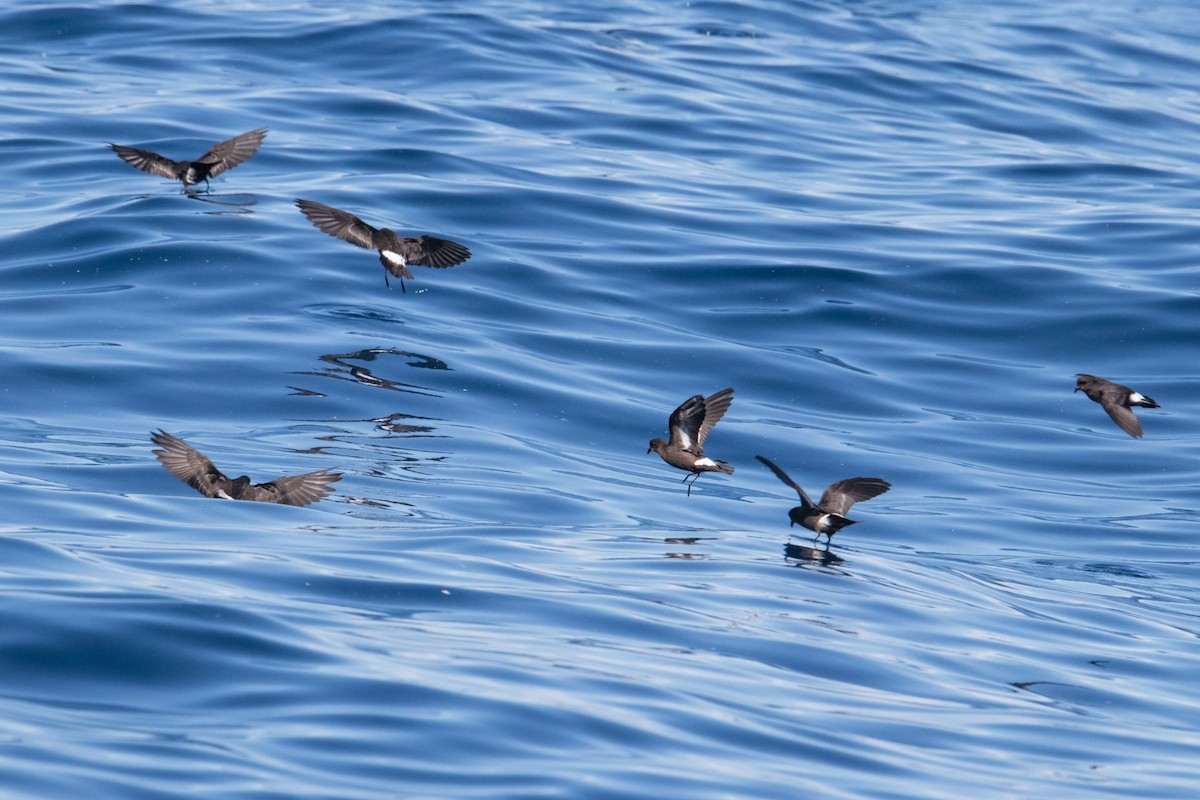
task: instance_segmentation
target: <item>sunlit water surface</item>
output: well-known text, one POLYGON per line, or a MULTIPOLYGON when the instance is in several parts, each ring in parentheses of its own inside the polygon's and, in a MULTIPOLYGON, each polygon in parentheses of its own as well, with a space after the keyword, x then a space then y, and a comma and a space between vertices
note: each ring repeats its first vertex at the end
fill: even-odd
POLYGON ((0 497, 0 791, 12 798, 1081 798, 1195 798, 1199 776, 1197 371, 1200 39, 1191 3, 763 2, 177 3, 8 6, 0 14, 3 281, 0 287, 0 497), (206 500, 156 463, 147 436, 159 426, 186 439, 229 472, 264 479, 335 466, 345 473, 330 499, 306 508, 206 500), (318 233, 291 204, 299 196, 353 211, 372 224, 451 238, 472 248, 468 263, 387 288, 376 255, 318 233), (737 472, 701 477, 689 498, 677 472, 644 449, 683 398, 731 386, 736 400, 706 445, 737 472), (837 478, 879 475, 894 484, 826 548, 787 524, 795 494, 752 458, 767 455, 815 495, 837 478), (197 196, 127 167, 105 147, 110 141, 193 159, 216 141, 266 125, 263 150, 197 196), (1125 382, 1159 401, 1135 442, 1073 387, 1077 371, 1125 382))

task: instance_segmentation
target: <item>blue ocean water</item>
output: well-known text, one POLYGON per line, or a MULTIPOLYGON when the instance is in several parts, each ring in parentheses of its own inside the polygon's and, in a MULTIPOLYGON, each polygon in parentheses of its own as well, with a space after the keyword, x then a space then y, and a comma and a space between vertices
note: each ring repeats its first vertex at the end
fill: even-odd
POLYGON ((731 2, 264 3, 8 4, 0 12, 3 411, 0 415, 0 794, 14 798, 728 798, 1195 797, 1200 753, 1197 384, 1200 30, 1191 3, 731 2), (159 426, 191 442, 228 472, 263 479, 335 466, 345 473, 330 499, 306 508, 208 500, 175 479, 154 460, 148 434, 159 426), (377 256, 321 234, 291 204, 299 196, 353 211, 371 224, 447 237, 472 248, 469 262, 386 288, 377 256), (689 498, 678 473, 644 450, 678 402, 735 386, 735 402, 706 445, 737 472, 701 477, 689 498), (814 494, 838 478, 879 475, 894 484, 825 548, 787 525, 794 494, 752 458, 767 455, 814 494), (110 141, 193 159, 219 139, 267 125, 262 151, 196 196, 120 162, 110 141), (1131 440, 1073 386, 1078 371, 1127 383, 1163 405, 1139 412, 1147 437, 1131 440))

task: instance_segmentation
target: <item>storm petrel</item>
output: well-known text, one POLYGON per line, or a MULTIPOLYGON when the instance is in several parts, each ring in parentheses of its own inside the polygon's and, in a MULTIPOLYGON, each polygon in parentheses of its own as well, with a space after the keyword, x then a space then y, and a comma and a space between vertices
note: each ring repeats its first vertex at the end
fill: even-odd
POLYGON ((891 484, 879 478, 854 478, 838 481, 828 486, 823 493, 819 502, 814 505, 805 491, 786 474, 782 469, 765 457, 758 455, 757 459, 774 472, 781 481, 795 490, 800 497, 801 505, 788 510, 792 526, 799 524, 815 532, 818 536, 823 533, 831 540, 833 534, 857 521, 844 517, 854 503, 873 498, 889 490, 891 484))
POLYGON ((204 181, 207 186, 210 179, 245 162, 257 152, 267 132, 267 128, 260 128, 234 137, 214 145, 196 161, 174 161, 150 151, 110 143, 110 148, 129 165, 149 174, 182 181, 185 189, 204 181))
POLYGON ((1088 398, 1100 404, 1116 424, 1133 438, 1143 438, 1142 425, 1131 409, 1132 405, 1148 408, 1160 408, 1159 403, 1125 386, 1088 374, 1078 374, 1075 391, 1084 391, 1088 398))
POLYGON ((472 255, 464 245, 427 235, 421 235, 414 238, 402 237, 389 229, 376 229, 352 214, 310 200, 298 199, 294 202, 313 225, 323 232, 366 249, 379 250, 381 264, 385 267, 385 284, 388 273, 399 278, 404 292, 404 278, 415 279, 407 266, 416 265, 437 268, 446 268, 462 263, 472 255))
POLYGON ((246 475, 231 479, 221 473, 207 457, 178 438, 160 430, 152 434, 151 440, 162 448, 153 451, 161 463, 176 477, 207 497, 275 503, 296 506, 304 506, 319 500, 331 491, 330 484, 340 480, 342 474, 327 469, 296 476, 281 477, 265 483, 252 484, 246 475))
POLYGON ((712 427, 723 417, 732 402, 733 388, 725 388, 706 398, 701 395, 691 397, 674 410, 669 419, 669 442, 659 438, 650 439, 648 452, 657 452, 667 464, 692 473, 683 479, 688 485, 688 497, 692 485, 702 472, 717 471, 727 474, 733 473, 734 469, 724 462, 707 457, 703 453, 703 444, 712 427))

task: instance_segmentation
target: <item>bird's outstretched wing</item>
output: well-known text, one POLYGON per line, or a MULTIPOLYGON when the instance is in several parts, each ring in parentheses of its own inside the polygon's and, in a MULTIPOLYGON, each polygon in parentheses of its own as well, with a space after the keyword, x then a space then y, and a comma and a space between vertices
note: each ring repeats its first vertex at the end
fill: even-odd
POLYGON ((375 249, 374 236, 377 230, 352 214, 317 202, 296 198, 296 205, 315 227, 327 234, 356 245, 365 249, 375 249))
POLYGON ((207 457, 183 441, 159 429, 151 435, 152 441, 161 448, 153 451, 160 462, 177 478, 208 497, 216 496, 219 484, 228 480, 207 457))
POLYGON ((766 466, 784 483, 796 491, 805 507, 811 507, 812 503, 806 492, 779 467, 768 459, 760 455, 756 455, 756 459, 766 466))
POLYGON ((231 138, 214 145, 202 156, 196 162, 210 165, 208 171, 209 177, 215 177, 228 170, 246 161, 257 152, 267 132, 267 128, 260 128, 231 138))
POLYGON ((427 235, 422 235, 415 238, 404 238, 400 240, 403 255, 407 264, 438 268, 445 268, 457 265, 470 258, 471 254, 468 248, 455 242, 427 235))
POLYGON ((698 439, 699 431, 705 415, 703 395, 694 395, 686 400, 673 411, 669 419, 669 446, 674 449, 685 449, 697 453, 701 451, 698 439))
POLYGON ((838 481, 827 487, 822 496, 819 504, 820 508, 828 512, 842 516, 846 514, 854 503, 873 498, 885 492, 890 488, 891 484, 879 478, 867 478, 857 477, 838 481))
POLYGON ((1126 407, 1116 400, 1106 396, 1102 403, 1102 407, 1119 427, 1134 438, 1143 438, 1144 434, 1143 428, 1139 420, 1132 410, 1126 407))
POLYGON ((245 499, 263 501, 296 506, 304 506, 320 500, 333 490, 329 486, 342 478, 341 473, 334 473, 327 469, 295 476, 281 477, 269 482, 248 487, 244 495, 245 499))
POLYGON ((697 443, 702 447, 710 431, 724 415, 731 405, 734 389, 726 388, 711 395, 703 401, 704 414, 697 436, 697 443))
POLYGON ((128 164, 146 173, 164 178, 177 179, 180 169, 179 163, 150 151, 111 143, 109 147, 128 164))

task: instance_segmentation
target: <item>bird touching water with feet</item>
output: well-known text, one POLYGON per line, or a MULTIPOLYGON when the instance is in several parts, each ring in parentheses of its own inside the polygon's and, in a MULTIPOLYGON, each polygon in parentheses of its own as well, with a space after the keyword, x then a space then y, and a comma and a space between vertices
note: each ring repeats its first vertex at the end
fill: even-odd
POLYGON ((711 429, 724 415, 732 402, 733 388, 725 388, 706 398, 701 395, 692 396, 675 409, 669 419, 669 441, 658 438, 650 440, 647 452, 657 452, 667 464, 692 473, 683 479, 688 486, 689 497, 692 484, 704 472, 712 471, 732 474, 734 469, 724 462, 707 457, 704 453, 703 445, 711 429))
POLYGON ((110 148, 129 165, 149 174, 182 181, 185 191, 190 191, 191 187, 203 181, 207 186, 210 179, 245 162, 257 152, 267 132, 267 128, 261 128, 234 137, 214 145, 203 155, 193 161, 175 161, 147 150, 122 145, 110 144, 110 148))
POLYGON ((857 522, 844 517, 853 504, 873 498, 889 490, 892 484, 878 478, 853 478, 837 481, 826 488, 819 502, 814 504, 804 490, 779 467, 767 458, 758 454, 757 459, 774 472, 779 479, 798 493, 802 505, 789 509, 789 517, 793 526, 799 524, 819 535, 824 533, 830 542, 833 535, 843 528, 857 522))
POLYGON ((341 474, 327 469, 295 476, 282 477, 264 483, 254 484, 247 475, 231 479, 221 473, 207 457, 177 437, 160 430, 151 435, 152 441, 161 448, 153 451, 160 462, 177 478, 207 497, 265 502, 297 506, 304 506, 322 499, 332 490, 329 485, 341 479, 341 474))

